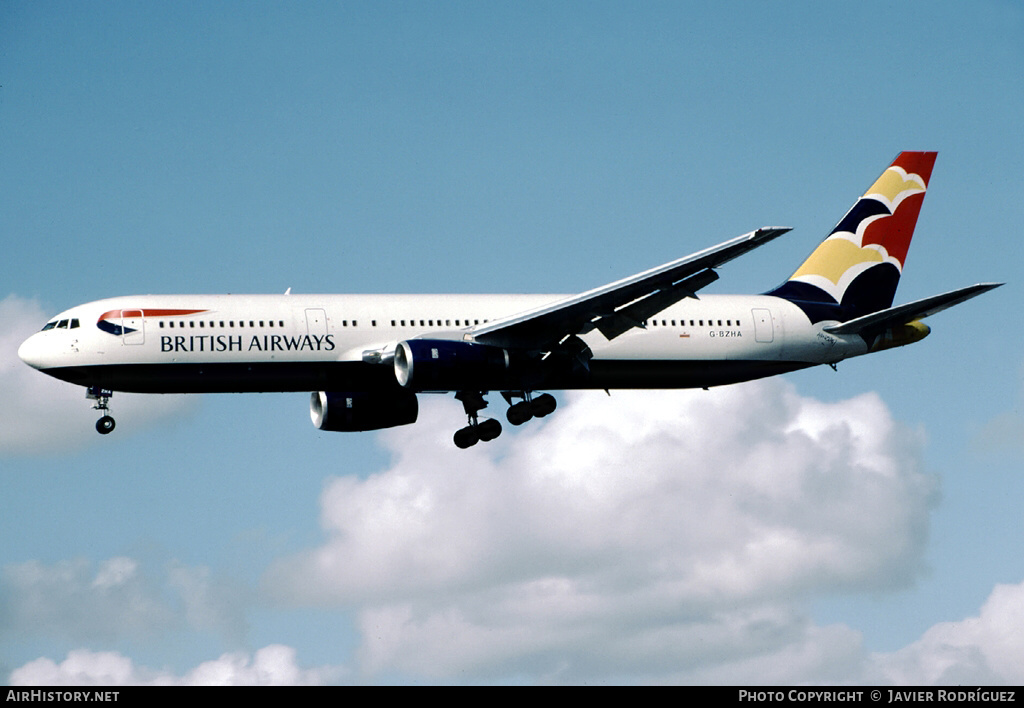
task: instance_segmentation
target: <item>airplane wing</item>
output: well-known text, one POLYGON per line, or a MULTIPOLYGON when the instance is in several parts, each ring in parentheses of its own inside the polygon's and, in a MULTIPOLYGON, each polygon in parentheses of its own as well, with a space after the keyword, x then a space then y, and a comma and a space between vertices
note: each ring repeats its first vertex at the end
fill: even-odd
POLYGON ((642 327, 645 320, 686 297, 696 297, 695 292, 719 278, 713 269, 778 237, 791 229, 783 227, 763 227, 757 230, 647 271, 530 311, 492 321, 469 330, 466 337, 482 343, 513 348, 524 348, 547 351, 566 338, 587 333, 597 328, 609 341, 635 327, 642 327))
POLYGON ((856 334, 868 331, 877 331, 923 318, 937 313, 1002 285, 1004 283, 981 283, 926 298, 859 317, 840 324, 824 327, 824 331, 834 334, 856 334))

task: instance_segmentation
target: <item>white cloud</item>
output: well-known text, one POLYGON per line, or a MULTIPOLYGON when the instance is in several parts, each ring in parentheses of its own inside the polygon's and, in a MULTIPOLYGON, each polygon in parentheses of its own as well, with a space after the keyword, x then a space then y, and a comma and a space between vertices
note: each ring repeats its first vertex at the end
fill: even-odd
MULTIPOLYGON (((325 541, 320 547, 285 559, 267 572, 265 583, 281 602, 354 609, 360 642, 355 659, 361 678, 402 675, 430 680, 526 680, 534 682, 811 683, 1020 683, 1024 630, 1024 585, 997 586, 977 617, 937 625, 899 652, 869 653, 855 627, 814 624, 807 603, 828 593, 903 588, 922 570, 928 513, 936 501, 936 481, 920 469, 921 434, 899 425, 875 394, 828 404, 800 396, 786 382, 765 382, 717 391, 568 396, 557 416, 466 452, 453 449, 449 437, 458 409, 438 400, 426 402, 420 425, 387 432, 382 438, 394 455, 388 470, 363 478, 336 478, 327 483, 320 502, 325 541)), ((81 561, 6 566, 3 582, 13 629, 45 628, 91 643, 103 640, 102 625, 119 636, 171 626, 226 633, 243 622, 240 610, 206 570, 170 565, 160 583, 147 579, 136 560, 119 556, 93 566, 81 561)), ((351 679, 346 669, 300 669, 294 648, 274 644, 251 654, 234 651, 179 674, 140 666, 120 653, 75 650, 60 664, 46 657, 27 663, 9 677, 14 684, 296 684, 351 679)))
POLYGON ((48 565, 35 561, 5 565, 1 576, 5 599, 5 631, 9 633, 30 633, 68 638, 76 641, 107 640, 122 636, 140 636, 164 629, 173 624, 173 613, 146 578, 137 572, 137 564, 129 558, 112 558, 100 564, 96 572, 86 560, 70 560, 48 565))
POLYGON ((955 622, 940 623, 932 627, 916 642, 894 653, 874 655, 872 671, 880 680, 903 684, 997 684, 1024 685, 1024 582, 1016 585, 997 585, 982 607, 978 616, 955 622))
POLYGON ((28 663, 12 672, 8 682, 13 686, 45 685, 50 686, 201 685, 318 685, 333 681, 343 674, 340 670, 331 668, 301 669, 296 663, 296 653, 293 648, 281 645, 269 645, 250 655, 244 652, 230 653, 204 663, 180 676, 164 670, 155 670, 134 664, 132 660, 116 652, 94 652, 86 650, 76 650, 69 652, 66 659, 59 664, 48 658, 41 658, 28 663))
POLYGON ((833 647, 825 656, 848 655, 859 641, 850 629, 812 627, 800 607, 808 599, 826 592, 907 587, 921 570, 929 512, 936 500, 936 481, 920 470, 921 435, 896 423, 875 394, 831 404, 800 397, 786 382, 770 381, 709 391, 569 395, 556 416, 467 451, 456 450, 449 439, 458 416, 439 402, 426 402, 418 425, 385 433, 382 438, 395 455, 389 470, 363 478, 332 479, 321 497, 321 517, 327 538, 322 546, 280 562, 267 574, 266 585, 284 602, 360 607, 361 665, 368 672, 404 671, 426 676, 556 675, 563 681, 614 675, 705 676, 730 666, 777 666, 782 655, 807 655, 807 644, 833 647))
POLYGON ((975 438, 974 442, 977 448, 990 453, 1004 451, 1011 453, 1019 457, 1024 455, 1024 415, 1015 411, 1007 411, 995 416, 984 425, 975 438))
POLYGON ((1000 412, 983 425, 976 435, 973 442, 977 449, 990 453, 1006 452, 1019 457, 1024 457, 1024 364, 1018 371, 1018 387, 1015 407, 1011 410, 1000 412))
MULTIPOLYGON (((580 624, 574 629, 578 644, 588 643, 592 676, 572 674, 564 636, 577 611, 551 625, 526 626, 523 622, 478 622, 483 614, 499 615, 508 607, 464 608, 417 618, 412 604, 391 606, 362 614, 361 628, 367 640, 362 649, 364 668, 401 668, 414 674, 437 676, 441 665, 454 677, 470 678, 466 668, 478 664, 478 651, 505 662, 503 677, 526 676, 533 681, 645 681, 662 683, 795 685, 807 683, 925 685, 1020 685, 1024 678, 1020 657, 1024 652, 1024 584, 996 586, 977 617, 935 625, 921 639, 896 652, 866 654, 859 633, 842 625, 818 627, 792 610, 772 609, 718 613, 703 618, 685 617, 633 637, 627 626, 580 624)), ((311 685, 335 682, 352 677, 344 667, 299 668, 294 648, 270 644, 251 656, 245 652, 228 653, 179 675, 138 665, 118 652, 74 650, 60 663, 41 657, 12 671, 9 685, 311 685)), ((559 594, 559 588, 533 588, 537 595, 559 594)))
MULTIPOLYGON (((99 438, 93 426, 99 415, 85 398, 84 388, 63 382, 45 375, 24 364, 17 356, 18 347, 28 336, 37 331, 54 313, 44 311, 38 302, 12 295, 0 301, 0 389, 4 394, 4 404, 0 412, 0 455, 60 452, 80 447, 99 438)), ((168 416, 180 415, 193 407, 192 399, 184 396, 125 394, 117 392, 112 401, 112 409, 119 423, 117 434, 168 416)))
POLYGON ((47 658, 40 658, 30 662, 12 672, 7 683, 12 686, 73 686, 104 685, 108 686, 131 685, 143 682, 138 677, 130 659, 115 652, 92 652, 85 650, 75 650, 70 652, 65 660, 59 664, 47 658))
POLYGON ((79 642, 105 642, 123 638, 144 638, 182 627, 212 633, 237 644, 246 632, 244 594, 230 583, 211 578, 208 569, 186 567, 176 563, 169 564, 164 578, 159 572, 153 577, 143 572, 136 560, 126 557, 114 557, 94 565, 82 559, 63 561, 48 565, 35 561, 5 565, 0 573, 0 587, 4 600, 1 626, 6 635, 46 636, 79 642))
POLYGON ((207 567, 190 567, 174 562, 167 569, 167 584, 178 600, 186 625, 194 629, 211 632, 235 645, 239 644, 244 638, 247 628, 244 611, 248 603, 249 593, 234 583, 213 576, 207 567))

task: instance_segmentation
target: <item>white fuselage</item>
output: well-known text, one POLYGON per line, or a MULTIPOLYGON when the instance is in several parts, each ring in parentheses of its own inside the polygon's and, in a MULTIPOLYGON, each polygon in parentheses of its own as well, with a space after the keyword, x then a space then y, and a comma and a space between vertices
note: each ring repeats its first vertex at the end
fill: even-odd
MULTIPOLYGON (((114 298, 88 303, 63 312, 23 344, 18 355, 35 368, 70 382, 115 390, 159 393, 252 391, 371 390, 395 384, 389 364, 364 361, 365 351, 392 351, 398 342, 418 338, 465 340, 470 328, 561 299, 560 295, 147 295, 114 298)), ((608 342, 596 329, 582 337, 593 353, 587 375, 547 381, 544 388, 663 388, 702 387, 751 379, 817 364, 830 364, 869 350, 860 336, 838 336, 821 331, 832 321, 813 324, 797 306, 776 296, 707 296, 682 300, 646 322, 646 328, 635 328, 608 342)))

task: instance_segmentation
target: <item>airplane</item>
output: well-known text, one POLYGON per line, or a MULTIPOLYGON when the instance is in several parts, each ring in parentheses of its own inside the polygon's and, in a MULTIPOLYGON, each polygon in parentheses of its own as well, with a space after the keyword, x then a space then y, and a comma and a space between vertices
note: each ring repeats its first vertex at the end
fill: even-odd
POLYGON ((415 423, 420 393, 453 393, 462 404, 468 423, 453 434, 459 449, 498 438, 503 428, 496 418, 480 418, 490 393, 498 392, 508 404, 506 420, 516 426, 552 413, 558 403, 548 390, 706 388, 746 381, 839 361, 917 342, 931 331, 921 320, 1003 284, 980 283, 897 306, 892 304, 935 159, 936 152, 901 152, 793 274, 777 288, 760 295, 696 295, 719 277, 716 268, 790 231, 783 227, 764 227, 646 271, 577 295, 298 295, 288 291, 282 295, 150 295, 113 298, 76 306, 55 316, 20 346, 20 359, 50 376, 81 386, 102 415, 95 426, 104 435, 116 427, 109 404, 114 391, 150 393, 273 392, 311 391, 310 415, 315 426, 322 431, 367 431, 415 423))

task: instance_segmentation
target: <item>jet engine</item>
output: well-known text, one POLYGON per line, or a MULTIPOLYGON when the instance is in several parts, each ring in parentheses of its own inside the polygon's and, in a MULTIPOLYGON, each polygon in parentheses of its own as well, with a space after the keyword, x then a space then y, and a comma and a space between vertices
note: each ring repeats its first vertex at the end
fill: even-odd
POLYGON ((483 390, 501 388, 508 381, 511 368, 510 357, 507 350, 493 346, 461 341, 417 339, 399 342, 394 357, 395 376, 400 385, 411 391, 445 391, 475 389, 483 390))
POLYGON ((311 394, 310 413, 313 424, 320 430, 329 431, 354 432, 374 430, 415 423, 418 415, 418 402, 415 393, 401 390, 384 393, 319 391, 311 394))

